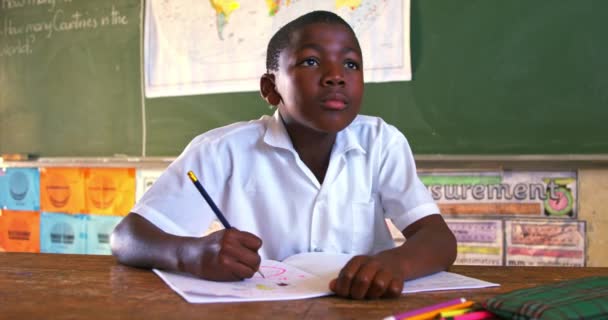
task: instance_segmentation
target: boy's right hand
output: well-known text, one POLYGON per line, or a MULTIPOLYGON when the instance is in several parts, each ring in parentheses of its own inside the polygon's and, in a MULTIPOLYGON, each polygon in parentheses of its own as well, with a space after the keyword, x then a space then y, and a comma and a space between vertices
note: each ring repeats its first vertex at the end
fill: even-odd
POLYGON ((257 252, 262 244, 262 240, 256 236, 250 233, 231 228, 218 231, 201 238, 189 238, 182 243, 177 252, 179 264, 179 271, 189 273, 204 279, 218 281, 236 281, 251 278, 260 266, 261 258, 257 252))

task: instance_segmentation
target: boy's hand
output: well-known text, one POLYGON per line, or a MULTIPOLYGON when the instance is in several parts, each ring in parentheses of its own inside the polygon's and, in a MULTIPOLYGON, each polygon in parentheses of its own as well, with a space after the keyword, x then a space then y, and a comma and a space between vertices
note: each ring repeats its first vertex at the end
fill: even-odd
POLYGON ((179 265, 179 270, 208 280, 221 281, 236 281, 251 278, 258 269, 262 258, 256 253, 262 244, 261 239, 250 233, 231 228, 218 231, 201 238, 190 238, 181 245, 178 253, 179 265))
POLYGON ((392 256, 379 254, 375 256, 357 256, 351 259, 342 269, 337 279, 333 279, 330 283, 330 289, 340 296, 355 299, 361 299, 392 298, 400 296, 403 288, 404 276, 395 262, 391 262, 392 256))

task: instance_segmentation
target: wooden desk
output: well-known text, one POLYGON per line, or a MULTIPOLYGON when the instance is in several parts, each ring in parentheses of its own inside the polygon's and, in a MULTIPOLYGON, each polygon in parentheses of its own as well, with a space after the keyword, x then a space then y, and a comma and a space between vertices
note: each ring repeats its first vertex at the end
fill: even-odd
POLYGON ((451 271, 492 282, 500 283, 501 287, 460 291, 448 291, 412 294, 393 300, 355 301, 334 297, 287 301, 214 304, 189 304, 168 287, 151 271, 127 267, 119 264, 110 256, 34 254, 20 253, 0 253, 0 319, 244 319, 380 319, 392 314, 461 296, 477 301, 481 301, 499 293, 569 279, 595 275, 608 275, 608 268, 500 267, 454 266, 451 271))

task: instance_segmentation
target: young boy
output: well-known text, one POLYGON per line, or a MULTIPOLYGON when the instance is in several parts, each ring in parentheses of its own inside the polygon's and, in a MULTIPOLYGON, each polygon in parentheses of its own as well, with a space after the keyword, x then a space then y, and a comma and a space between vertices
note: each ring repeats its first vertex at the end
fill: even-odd
POLYGON ((114 231, 111 242, 113 253, 121 263, 135 266, 185 272, 210 280, 231 281, 252 277, 258 269, 261 258, 280 260, 297 253, 310 251, 355 254, 328 286, 338 295, 356 299, 400 296, 404 281, 445 269, 455 260, 456 242, 427 191, 417 176, 413 156, 405 137, 394 127, 375 117, 358 116, 363 93, 363 64, 360 46, 351 27, 338 16, 330 12, 316 11, 297 18, 278 31, 269 42, 267 54, 267 73, 260 78, 261 97, 278 109, 274 115, 213 130, 196 137, 155 183, 114 231), (186 175, 190 169, 195 173, 234 228, 202 236, 215 216, 186 175), (384 219, 390 218, 408 240, 396 248, 384 219))

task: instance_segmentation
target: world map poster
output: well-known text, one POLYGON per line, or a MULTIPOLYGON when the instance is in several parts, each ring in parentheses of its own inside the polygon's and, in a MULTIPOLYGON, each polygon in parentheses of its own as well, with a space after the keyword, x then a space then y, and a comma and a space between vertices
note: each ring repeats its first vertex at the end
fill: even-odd
POLYGON ((363 53, 365 82, 411 81, 409 35, 410 0, 211 0, 207 1, 193 0, 146 0, 144 31, 144 72, 146 97, 156 97, 248 91, 258 91, 260 76, 265 72, 266 48, 269 40, 278 29, 290 21, 310 11, 323 10, 335 12, 352 26, 359 40, 363 53))

